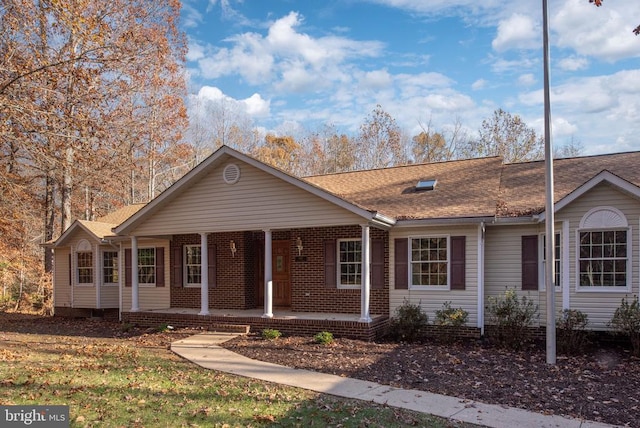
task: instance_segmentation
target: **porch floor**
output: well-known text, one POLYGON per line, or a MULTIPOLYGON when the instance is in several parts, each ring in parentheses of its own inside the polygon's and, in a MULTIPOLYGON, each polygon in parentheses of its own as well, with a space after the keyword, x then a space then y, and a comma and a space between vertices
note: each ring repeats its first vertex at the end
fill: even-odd
POLYGON ((274 308, 273 318, 263 318, 264 310, 260 308, 241 310, 219 309, 210 309, 208 315, 199 315, 200 310, 195 308, 165 308, 163 309, 142 309, 137 312, 122 312, 121 317, 123 322, 127 322, 147 327, 152 327, 167 323, 177 327, 197 327, 209 330, 225 331, 229 328, 236 330, 240 328, 253 331, 260 331, 266 328, 278 329, 284 334, 313 335, 321 331, 328 331, 338 336, 368 340, 372 340, 382 335, 386 329, 389 319, 388 315, 371 315, 371 322, 360 322, 360 314, 308 312, 295 312, 290 310, 274 308))
MULTIPOLYGON (((359 314, 326 313, 314 312, 297 312, 289 310, 275 308, 273 311, 273 319, 284 320, 311 320, 344 321, 357 322, 361 319, 359 314)), ((238 318, 261 318, 264 313, 263 309, 259 308, 242 310, 218 309, 209 309, 209 317, 238 318)), ((163 308, 161 309, 141 309, 140 312, 162 314, 199 315, 200 309, 193 308, 163 308)), ((369 315, 373 321, 387 316, 379 315, 369 315)))

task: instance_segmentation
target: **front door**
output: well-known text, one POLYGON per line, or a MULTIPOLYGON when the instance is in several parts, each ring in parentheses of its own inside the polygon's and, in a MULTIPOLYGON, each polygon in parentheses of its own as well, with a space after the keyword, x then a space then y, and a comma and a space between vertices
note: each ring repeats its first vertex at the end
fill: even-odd
MULTIPOLYGON (((272 267, 273 289, 273 307, 291 307, 290 256, 290 242, 286 240, 272 242, 272 267)), ((258 245, 256 271, 257 269, 258 306, 263 306, 264 302, 264 241, 257 241, 258 245)))

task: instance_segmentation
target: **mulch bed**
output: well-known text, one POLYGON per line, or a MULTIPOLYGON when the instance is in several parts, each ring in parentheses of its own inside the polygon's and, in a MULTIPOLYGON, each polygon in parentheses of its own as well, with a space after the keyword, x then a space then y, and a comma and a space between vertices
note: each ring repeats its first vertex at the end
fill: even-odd
POLYGON ((544 351, 537 347, 532 347, 520 352, 509 351, 480 342, 440 344, 436 343, 409 344, 387 343, 375 343, 339 338, 328 346, 316 344, 311 337, 284 337, 270 341, 255 335, 236 338, 222 345, 228 349, 248 357, 296 368, 305 369, 375 382, 401 388, 423 390, 488 403, 515 407, 548 414, 562 415, 619 425, 640 426, 640 360, 617 348, 600 349, 581 356, 558 356, 556 366, 547 365, 544 351))

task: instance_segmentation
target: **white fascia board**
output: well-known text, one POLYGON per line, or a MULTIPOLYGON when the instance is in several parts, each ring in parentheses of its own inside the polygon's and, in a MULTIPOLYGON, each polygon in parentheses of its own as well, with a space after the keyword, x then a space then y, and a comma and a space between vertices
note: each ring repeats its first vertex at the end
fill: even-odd
POLYGON ((424 219, 397 220, 396 227, 403 227, 442 226, 456 225, 465 224, 476 225, 484 222, 485 223, 493 222, 496 218, 487 216, 488 217, 462 217, 446 218, 424 219))
POLYGON ((68 238, 79 228, 84 231, 88 234, 96 241, 100 242, 101 238, 96 235, 85 226, 79 221, 75 220, 69 228, 50 246, 54 248, 61 246, 65 241, 68 238))
MULTIPOLYGON (((579 187, 574 190, 554 205, 554 212, 557 212, 567 206, 602 182, 607 182, 634 197, 640 200, 640 187, 614 174, 607 170, 603 170, 579 187)), ((545 212, 542 212, 538 217, 538 221, 542 223, 545 221, 545 212)))
POLYGON ((286 182, 362 217, 367 220, 380 222, 384 225, 392 226, 395 220, 357 206, 301 179, 295 177, 226 146, 222 146, 208 158, 201 163, 131 217, 112 230, 119 235, 127 235, 148 215, 154 212, 179 194, 181 190, 202 174, 206 174, 222 159, 226 159, 226 156, 237 159, 286 182))

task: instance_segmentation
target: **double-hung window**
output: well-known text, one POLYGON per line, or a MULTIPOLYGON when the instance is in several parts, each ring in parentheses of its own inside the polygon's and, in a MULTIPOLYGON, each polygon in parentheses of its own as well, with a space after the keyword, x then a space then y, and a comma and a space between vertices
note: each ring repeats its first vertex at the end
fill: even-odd
POLYGON ((118 272, 118 251, 103 251, 103 284, 117 284, 119 279, 118 272))
POLYGON ((93 252, 77 252, 77 264, 78 284, 93 284, 94 281, 93 276, 93 252))
POLYGON ((140 285, 155 285, 155 248, 139 248, 138 251, 138 280, 140 285))
MULTIPOLYGON (((562 257, 561 254, 561 233, 555 233, 554 252, 554 281, 557 291, 560 291, 562 277, 561 272, 562 265, 561 262, 562 257)), ((545 290, 546 278, 546 234, 541 234, 541 240, 542 244, 540 249, 541 255, 540 260, 542 260, 539 280, 540 282, 540 289, 545 290)))
POLYGON ((410 239, 410 249, 411 253, 410 270, 411 286, 416 287, 428 287, 445 288, 449 286, 449 244, 447 236, 434 236, 432 237, 415 237, 410 239))
POLYGON ((362 247, 360 239, 343 239, 338 241, 338 285, 341 287, 350 288, 359 287, 361 283, 362 257, 362 247))
POLYGON ((201 245, 186 245, 184 248, 184 252, 185 282, 186 286, 200 286, 202 281, 202 273, 201 269, 202 265, 201 252, 201 245))
POLYGON ((588 231, 579 231, 579 287, 627 287, 629 278, 629 259, 628 230, 590 230, 588 231))

